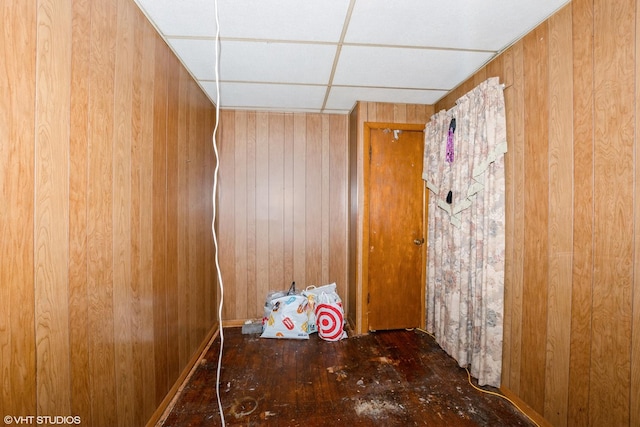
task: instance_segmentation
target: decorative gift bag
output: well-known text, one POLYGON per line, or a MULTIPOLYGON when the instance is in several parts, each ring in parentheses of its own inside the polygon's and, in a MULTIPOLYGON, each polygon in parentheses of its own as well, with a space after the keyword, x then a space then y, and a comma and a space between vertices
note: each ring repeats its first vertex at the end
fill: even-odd
POLYGON ((315 309, 315 321, 317 330, 321 339, 328 341, 338 341, 342 339, 347 338, 347 334, 344 330, 344 312, 341 299, 336 292, 330 293, 322 292, 318 297, 315 309))
POLYGON ((307 304, 307 297, 297 294, 292 295, 287 295, 276 298, 272 301, 273 307, 263 327, 262 338, 282 338, 305 339, 309 339, 308 324, 308 316, 306 308, 307 304))
POLYGON ((264 311, 262 320, 263 330, 270 316, 276 300, 281 297, 291 295, 296 295, 295 280, 290 286, 289 290, 277 291, 270 291, 267 295, 265 300, 264 311))
POLYGON ((318 287, 312 285, 307 287, 303 292, 302 290, 302 295, 306 296, 308 300, 307 310, 309 315, 309 334, 317 332, 316 320, 316 316, 315 311, 318 300, 319 295, 325 293, 331 295, 335 295, 339 301, 340 300, 336 292, 336 282, 318 287))

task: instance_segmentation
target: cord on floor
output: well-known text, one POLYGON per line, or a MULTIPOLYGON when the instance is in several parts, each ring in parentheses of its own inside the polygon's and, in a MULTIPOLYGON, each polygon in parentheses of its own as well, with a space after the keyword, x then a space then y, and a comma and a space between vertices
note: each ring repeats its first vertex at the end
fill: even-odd
MULTIPOLYGON (((541 427, 538 423, 525 412, 513 401, 507 397, 502 394, 487 390, 485 390, 477 386, 472 383, 471 375, 467 367, 464 367, 467 373, 468 379, 468 383, 475 389, 483 393, 493 395, 501 398, 506 400, 510 403, 521 413, 525 416, 533 423, 538 427, 541 427)), ((429 332, 421 328, 415 328, 415 329, 424 333, 430 336, 436 340, 435 336, 429 332)))

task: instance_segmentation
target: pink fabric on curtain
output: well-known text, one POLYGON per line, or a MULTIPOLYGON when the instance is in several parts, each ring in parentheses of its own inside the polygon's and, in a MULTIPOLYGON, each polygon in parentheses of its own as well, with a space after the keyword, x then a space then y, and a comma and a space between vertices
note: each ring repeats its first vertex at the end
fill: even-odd
POLYGON ((504 292, 505 198, 504 157, 507 147, 503 90, 497 78, 490 78, 459 99, 453 109, 436 113, 426 127, 423 178, 430 190, 428 228, 428 256, 426 301, 427 311, 427 330, 435 335, 437 343, 463 366, 470 367, 471 374, 478 379, 479 384, 499 387, 501 374, 504 292), (455 156, 453 162, 447 162, 447 137, 452 117, 457 119, 453 142, 455 156))

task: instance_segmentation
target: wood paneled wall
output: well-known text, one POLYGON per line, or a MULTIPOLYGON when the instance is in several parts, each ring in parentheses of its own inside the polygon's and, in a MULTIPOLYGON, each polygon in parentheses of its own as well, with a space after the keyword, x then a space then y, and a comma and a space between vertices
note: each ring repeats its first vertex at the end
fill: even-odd
POLYGON ((363 298, 363 282, 367 267, 363 265, 364 225, 365 205, 364 192, 364 139, 365 123, 391 123, 425 125, 430 119, 434 112, 434 106, 430 105, 384 103, 375 102, 358 102, 349 116, 349 170, 348 183, 350 204, 349 205, 349 286, 348 293, 350 302, 346 314, 349 321, 357 334, 367 333, 368 321, 365 317, 366 304, 363 298))
POLYGON ((287 289, 294 280, 299 291, 308 286, 336 282, 339 295, 347 305, 347 145, 348 115, 339 115, 222 110, 220 122, 220 156, 221 160, 218 227, 220 231, 220 260, 224 292, 223 319, 234 321, 262 318, 267 292, 287 289))
POLYGON ((211 136, 215 114, 213 106, 131 0, 41 0, 37 2, 1 1, 0 13, 5 31, 0 36, 0 287, 0 412, 4 416, 79 415, 83 426, 144 426, 215 324, 215 276, 212 269, 211 200, 214 164, 211 136))
POLYGON ((507 248, 504 353, 502 382, 505 392, 525 402, 554 426, 640 426, 640 232, 637 226, 640 216, 640 195, 637 190, 640 177, 640 142, 638 138, 640 65, 640 14, 635 0, 575 0, 550 18, 436 105, 437 110, 451 107, 457 98, 489 76, 499 76, 505 85, 509 150, 506 159, 507 189, 507 248))

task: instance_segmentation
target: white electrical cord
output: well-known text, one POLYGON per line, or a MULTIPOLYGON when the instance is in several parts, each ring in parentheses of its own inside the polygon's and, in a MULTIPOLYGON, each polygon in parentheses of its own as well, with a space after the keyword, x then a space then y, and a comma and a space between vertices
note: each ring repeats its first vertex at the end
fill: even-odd
POLYGON ((222 426, 226 426, 220 394, 220 377, 223 353, 224 338, 222 318, 222 313, 224 298, 224 288, 220 265, 219 263, 217 234, 215 229, 216 209, 216 196, 218 184, 218 179, 219 165, 220 161, 217 146, 217 141, 216 137, 219 125, 220 105, 219 66, 219 45, 220 31, 218 11, 218 1, 214 0, 215 10, 216 33, 215 40, 215 64, 216 110, 215 124, 212 138, 216 164, 214 172, 214 178, 212 200, 213 206, 212 230, 215 252, 215 262, 220 292, 220 296, 218 312, 218 316, 220 340, 220 345, 216 379, 216 393, 219 412, 222 426))

